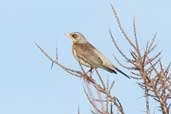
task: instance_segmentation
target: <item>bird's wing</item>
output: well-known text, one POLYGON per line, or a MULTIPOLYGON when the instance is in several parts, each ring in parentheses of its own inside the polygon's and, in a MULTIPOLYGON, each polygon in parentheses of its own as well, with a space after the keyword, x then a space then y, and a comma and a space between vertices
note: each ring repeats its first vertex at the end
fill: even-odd
POLYGON ((73 44, 73 48, 75 51, 77 58, 80 59, 91 66, 92 67, 101 67, 103 65, 103 61, 100 57, 96 52, 96 50, 95 52, 96 48, 90 44, 88 43, 84 44, 73 44))
POLYGON ((109 59, 102 53, 98 50, 97 49, 93 51, 97 54, 95 55, 98 55, 101 59, 102 61, 103 59, 103 63, 102 68, 108 70, 110 72, 115 72, 116 74, 116 68, 115 67, 109 59))

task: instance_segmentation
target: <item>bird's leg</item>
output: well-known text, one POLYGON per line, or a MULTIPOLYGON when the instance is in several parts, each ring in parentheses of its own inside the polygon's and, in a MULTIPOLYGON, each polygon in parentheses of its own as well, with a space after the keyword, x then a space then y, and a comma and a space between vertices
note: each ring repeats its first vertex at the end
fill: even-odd
POLYGON ((92 74, 94 69, 92 66, 87 72, 87 74, 90 73, 90 78, 92 78, 92 74))
POLYGON ((93 67, 92 67, 86 72, 89 73, 89 71, 92 75, 93 67))

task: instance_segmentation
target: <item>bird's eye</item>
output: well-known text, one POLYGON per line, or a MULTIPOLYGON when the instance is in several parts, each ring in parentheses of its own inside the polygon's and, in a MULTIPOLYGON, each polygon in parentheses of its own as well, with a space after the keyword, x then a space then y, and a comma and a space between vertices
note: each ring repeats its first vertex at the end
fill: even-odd
POLYGON ((74 38, 77 38, 79 36, 76 34, 72 34, 73 39, 74 38))

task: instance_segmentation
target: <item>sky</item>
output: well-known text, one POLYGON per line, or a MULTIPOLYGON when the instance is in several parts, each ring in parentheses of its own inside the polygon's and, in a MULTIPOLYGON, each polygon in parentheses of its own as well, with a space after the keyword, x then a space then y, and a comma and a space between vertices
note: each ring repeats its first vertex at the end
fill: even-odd
MULTIPOLYGON (((67 66, 75 69, 79 69, 78 63, 75 60, 71 52, 71 41, 63 34, 70 32, 77 31, 83 33, 92 44, 94 45, 116 64, 113 58, 113 54, 117 54, 115 49, 111 41, 108 31, 110 26, 124 50, 129 51, 128 46, 123 42, 122 37, 119 32, 112 14, 110 3, 114 5, 117 10, 125 29, 130 36, 133 35, 132 30, 132 20, 135 16, 139 39, 142 45, 143 50, 146 42, 151 39, 153 35, 157 32, 157 38, 156 42, 158 45, 157 50, 162 50, 163 59, 165 64, 169 63, 171 56, 170 40, 171 15, 169 12, 171 11, 170 0, 108 0, 0 0, 0 53, 1 51, 0 64, 0 114, 77 114, 77 108, 80 107, 80 112, 85 113, 90 113, 91 106, 86 100, 83 90, 83 82, 79 79, 71 76, 58 67, 50 68, 51 64, 49 60, 38 50, 34 44, 35 41, 42 47, 48 51, 51 56, 55 57, 55 48, 58 47, 59 61, 67 66)), ((119 98, 123 105, 127 114, 144 114, 145 107, 144 104, 143 93, 134 80, 129 80, 119 75, 114 76, 102 70, 99 71, 107 77, 114 78, 116 83, 114 87, 113 94, 119 98)), ((155 112, 158 107, 153 107, 151 112, 155 112)))

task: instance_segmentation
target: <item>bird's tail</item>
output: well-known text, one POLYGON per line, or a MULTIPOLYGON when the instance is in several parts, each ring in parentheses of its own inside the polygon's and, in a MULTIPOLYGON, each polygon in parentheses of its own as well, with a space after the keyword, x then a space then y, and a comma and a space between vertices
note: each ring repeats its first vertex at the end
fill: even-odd
POLYGON ((121 74, 130 79, 130 77, 125 73, 119 69, 114 66, 110 67, 111 68, 107 67, 103 67, 103 69, 104 69, 112 73, 118 74, 117 73, 117 72, 121 73, 121 74))
POLYGON ((115 67, 116 71, 117 71, 122 74, 126 77, 130 79, 130 77, 122 71, 119 69, 115 67))

